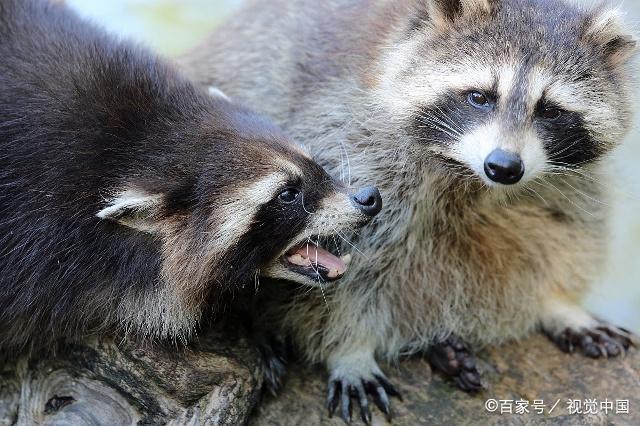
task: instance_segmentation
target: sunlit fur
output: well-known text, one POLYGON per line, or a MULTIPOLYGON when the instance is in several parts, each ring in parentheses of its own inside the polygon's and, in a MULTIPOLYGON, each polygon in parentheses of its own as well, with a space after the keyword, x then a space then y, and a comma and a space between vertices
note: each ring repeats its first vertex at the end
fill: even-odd
POLYGON ((355 374, 367 378, 378 370, 373 355, 387 359, 422 350, 453 332, 478 347, 521 337, 541 326, 553 335, 568 327, 577 329, 593 325, 594 320, 579 307, 580 298, 601 273, 606 251, 609 190, 607 155, 629 130, 631 109, 628 61, 636 45, 616 14, 603 7, 588 10, 560 0, 465 0, 456 14, 457 0, 434 1, 424 0, 381 1, 351 0, 262 0, 252 4, 183 60, 183 67, 204 85, 217 84, 234 98, 246 101, 273 117, 310 150, 315 157, 336 176, 370 180, 379 186, 387 205, 372 227, 362 231, 354 242, 364 255, 353 259, 350 277, 326 294, 327 305, 317 294, 306 294, 278 307, 283 330, 293 335, 309 359, 327 363, 335 375, 355 374), (548 100, 580 116, 592 147, 569 131, 566 140, 546 141, 534 108, 544 92, 548 100), (520 153, 527 165, 525 180, 511 187, 491 187, 479 168, 483 157, 498 145, 520 153), (496 113, 472 121, 459 92, 473 89, 494 90, 498 98, 496 113), (446 104, 461 114, 449 114, 438 105, 447 96, 460 101, 446 104), (217 64, 228 57, 232 65, 224 69, 217 64), (567 153, 586 160, 565 161, 567 153), (556 144, 554 153, 542 145, 546 143, 556 144), (234 69, 244 70, 238 79, 234 69))

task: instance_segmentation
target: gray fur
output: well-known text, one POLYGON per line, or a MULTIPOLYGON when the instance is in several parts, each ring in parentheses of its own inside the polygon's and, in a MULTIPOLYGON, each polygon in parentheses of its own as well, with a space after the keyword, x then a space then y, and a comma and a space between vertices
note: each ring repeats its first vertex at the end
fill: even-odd
POLYGON ((303 0, 257 0, 181 61, 184 69, 202 84, 219 86, 234 99, 242 100, 272 117, 308 149, 328 171, 355 184, 365 179, 380 186, 386 208, 354 242, 364 255, 354 257, 349 276, 326 295, 329 308, 317 293, 301 294, 288 304, 273 307, 282 311, 281 327, 295 338, 309 360, 327 363, 335 376, 353 374, 366 378, 379 373, 373 355, 393 361, 401 355, 418 352, 454 333, 479 347, 521 337, 541 326, 554 335, 566 328, 590 327, 595 321, 578 306, 582 295, 601 272, 606 252, 608 207, 606 154, 628 133, 630 117, 628 60, 636 44, 617 19, 603 8, 588 10, 560 0, 466 0, 458 8, 443 10, 430 1, 303 0), (455 154, 461 137, 472 131, 465 122, 427 122, 442 134, 453 133, 451 145, 416 137, 411 124, 420 108, 436 103, 442 94, 475 80, 479 69, 488 67, 495 85, 507 79, 500 66, 515 65, 511 95, 499 99, 499 136, 514 149, 525 150, 543 142, 534 129, 532 116, 537 99, 523 100, 531 94, 536 70, 552 78, 560 97, 581 112, 587 133, 599 150, 586 162, 565 167, 546 154, 543 166, 523 184, 512 188, 489 188, 484 180, 455 154))

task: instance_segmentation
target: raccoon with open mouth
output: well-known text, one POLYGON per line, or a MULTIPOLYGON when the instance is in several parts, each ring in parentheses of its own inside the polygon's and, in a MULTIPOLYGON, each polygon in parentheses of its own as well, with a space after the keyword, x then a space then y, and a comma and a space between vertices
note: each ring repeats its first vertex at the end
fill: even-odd
POLYGON ((335 177, 349 167, 353 180, 371 179, 379 185, 387 206, 377 221, 354 241, 366 255, 353 261, 347 284, 332 288, 327 297, 329 308, 319 296, 306 293, 279 307, 280 329, 292 336, 309 361, 324 362, 330 370, 328 406, 332 412, 340 404, 345 420, 350 418, 351 397, 355 396, 366 422, 370 417, 366 393, 388 414, 391 387, 375 360, 395 361, 401 354, 426 352, 433 366, 452 376, 461 388, 475 391, 482 383, 468 347, 502 343, 541 328, 566 351, 580 350, 592 358, 621 355, 631 343, 629 332, 592 317, 578 302, 601 272, 606 250, 609 192, 601 180, 608 171, 607 155, 630 129, 630 61, 637 44, 616 13, 608 7, 584 8, 574 2, 556 0, 337 0, 321 2, 309 0, 263 0, 254 2, 181 61, 185 69, 202 85, 214 85, 272 117, 308 148, 335 177), (217 65, 222 58, 230 58, 231 67, 217 65), (237 79, 233 69, 250 70, 237 79))
POLYGON ((60 4, 34 0, 4 0, 0 5, 0 228, 0 346, 5 354, 48 344, 59 338, 78 338, 93 333, 122 329, 144 337, 187 340, 205 311, 258 276, 284 279, 310 287, 341 279, 347 268, 346 261, 317 245, 325 237, 345 235, 370 221, 381 209, 380 193, 372 186, 354 192, 332 178, 305 153, 290 142, 274 124, 219 95, 213 96, 199 89, 151 53, 126 42, 116 41, 60 4))

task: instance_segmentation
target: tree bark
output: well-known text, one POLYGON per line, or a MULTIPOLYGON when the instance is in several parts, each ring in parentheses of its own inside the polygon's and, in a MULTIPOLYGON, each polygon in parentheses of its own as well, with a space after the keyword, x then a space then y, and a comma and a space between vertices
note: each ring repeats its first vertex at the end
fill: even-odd
MULTIPOLYGON (((218 328, 206 333, 187 349, 132 342, 94 341, 73 345, 53 358, 36 354, 2 367, 0 379, 0 425, 125 425, 129 424, 216 425, 342 425, 339 416, 329 419, 325 408, 326 374, 318 367, 305 368, 299 363, 292 365, 282 393, 278 398, 268 397, 259 404, 262 381, 258 355, 245 338, 218 328)), ((640 353, 633 349, 624 359, 594 360, 562 353, 542 336, 534 336, 525 341, 490 349, 480 354, 479 368, 483 374, 486 390, 474 395, 467 395, 437 374, 433 373, 424 359, 417 357, 403 361, 397 366, 383 366, 404 397, 403 401, 393 400, 393 425, 446 424, 546 424, 571 425, 640 424, 640 353), (490 412, 484 407, 487 399, 494 399, 507 410, 509 405, 500 401, 527 400, 529 413, 521 415, 490 412), (597 414, 569 414, 567 399, 580 399, 585 412, 585 401, 595 399, 597 403, 597 414), (629 402, 629 414, 616 414, 616 400, 629 402), (535 400, 543 400, 545 414, 537 414, 532 406, 535 400), (612 409, 605 415, 601 405, 607 399, 612 402, 612 409)), ((373 410, 373 424, 388 424, 381 412, 373 410)), ((358 410, 354 408, 354 423, 360 424, 358 410)))
POLYGON ((185 349, 177 346, 169 347, 127 340, 116 344, 113 340, 93 341, 68 346, 54 357, 36 354, 3 367, 0 379, 0 425, 152 425, 163 424, 188 425, 231 425, 244 424, 259 397, 261 377, 257 354, 244 338, 219 330, 212 330, 185 349))

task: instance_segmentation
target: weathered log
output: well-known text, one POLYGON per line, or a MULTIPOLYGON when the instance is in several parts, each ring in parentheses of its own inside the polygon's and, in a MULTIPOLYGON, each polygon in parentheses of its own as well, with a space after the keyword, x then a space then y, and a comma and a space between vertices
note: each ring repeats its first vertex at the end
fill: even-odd
MULTIPOLYGON (((278 398, 267 397, 260 403, 261 374, 257 354, 246 339, 233 333, 212 330, 186 349, 131 342, 94 341, 74 345, 55 358, 35 355, 3 367, 0 379, 0 425, 125 424, 219 425, 249 423, 253 425, 342 425, 340 417, 328 418, 324 404, 326 374, 319 368, 304 368, 298 363, 292 366, 282 394, 278 398)), ((443 424, 560 424, 564 425, 601 424, 640 424, 640 352, 633 350, 623 359, 596 360, 562 353, 542 336, 534 336, 526 341, 489 349, 481 354, 479 367, 484 375, 486 390, 476 395, 463 394, 437 374, 433 374, 425 360, 419 357, 403 361, 397 366, 383 366, 402 392, 404 401, 394 400, 394 425, 443 424), (484 406, 488 399, 516 401, 528 401, 529 413, 523 415, 489 412, 484 406), (569 414, 567 399, 581 400, 585 411, 585 400, 597 400, 597 414, 569 414), (628 401, 629 414, 616 414, 616 401, 628 401), (544 414, 537 414, 532 404, 538 399, 544 402, 544 414), (613 405, 606 415, 601 405, 607 398, 613 405)), ((387 424, 383 414, 374 410, 374 424, 387 424)), ((358 410, 354 409, 354 422, 359 423, 358 410)))
POLYGON ((181 347, 165 347, 155 344, 135 342, 128 340, 116 343, 110 340, 70 345, 53 357, 39 353, 2 367, 0 380, 0 425, 124 425, 135 424, 152 425, 169 423, 179 425, 233 425, 245 423, 259 396, 261 381, 257 354, 244 338, 217 330, 212 330, 185 349, 181 347))

